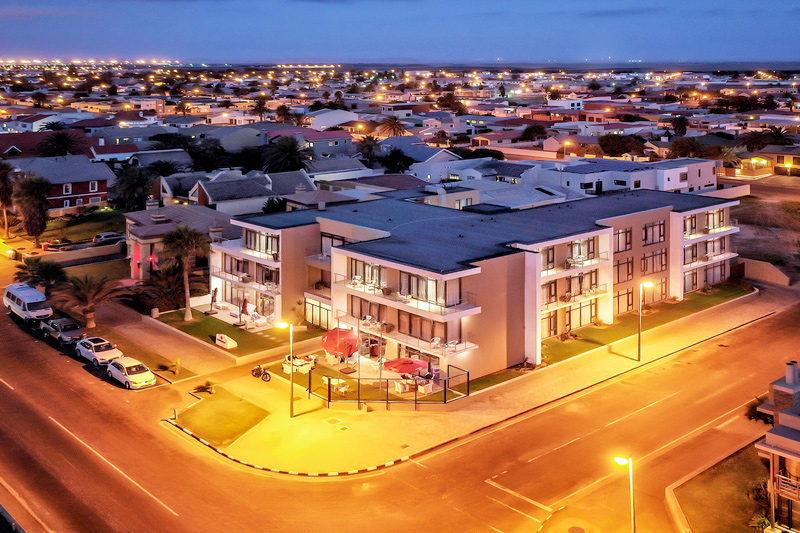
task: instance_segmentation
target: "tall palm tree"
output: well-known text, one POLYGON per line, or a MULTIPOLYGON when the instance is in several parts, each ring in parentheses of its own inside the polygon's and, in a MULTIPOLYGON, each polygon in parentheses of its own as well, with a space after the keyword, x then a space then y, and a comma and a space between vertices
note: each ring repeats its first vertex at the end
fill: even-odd
POLYGON ((780 145, 790 145, 794 142, 788 137, 789 133, 788 129, 784 127, 778 126, 769 126, 765 133, 768 136, 769 144, 780 145))
POLYGON ((377 128, 378 133, 387 137, 404 136, 406 133, 406 129, 402 122, 396 116, 390 116, 383 119, 377 128))
POLYGON ((695 138, 691 137, 685 137, 673 141, 670 145, 670 158, 689 157, 702 157, 705 152, 705 146, 695 138))
POLYGON ((303 126, 304 123, 306 118, 306 114, 302 113, 292 113, 289 119, 289 120, 293 125, 298 126, 303 126))
POLYGON ((684 115, 679 115, 671 121, 674 131, 677 136, 682 136, 686 135, 687 130, 689 123, 688 119, 684 115))
POLYGON ((95 314, 97 307, 132 293, 130 289, 122 286, 118 280, 112 280, 105 277, 96 278, 85 275, 81 277, 71 277, 68 282, 60 285, 54 290, 53 303, 82 316, 88 329, 96 327, 95 314))
POLYGON ((144 208, 153 180, 150 173, 139 167, 130 167, 121 172, 113 188, 116 193, 125 203, 126 210, 138 210, 144 208))
POLYGON ((307 148, 302 148, 296 138, 285 136, 278 136, 273 142, 266 146, 264 153, 264 158, 265 162, 263 170, 268 173, 292 171, 304 169, 307 161, 311 159, 312 151, 307 148))
POLYGON ((285 105, 281 105, 276 108, 276 121, 283 123, 288 122, 291 116, 291 112, 289 107, 285 105))
POLYGON ((48 198, 51 186, 50 182, 44 178, 39 178, 30 174, 18 180, 12 198, 20 210, 23 220, 23 227, 30 237, 34 237, 36 248, 40 246, 40 236, 45 231, 47 223, 47 213, 49 206, 48 198))
POLYGON ((26 283, 32 286, 43 286, 45 290, 45 295, 49 295, 52 288, 58 284, 67 281, 67 276, 62 266, 52 261, 45 261, 40 257, 30 257, 25 259, 23 263, 16 266, 17 270, 14 275, 14 281, 19 282, 26 283))
POLYGON ((251 115, 259 116, 259 120, 263 122, 265 114, 269 111, 266 97, 259 97, 255 99, 253 107, 250 111, 251 115))
POLYGON ((147 166, 145 171, 154 176, 169 176, 180 171, 180 167, 175 161, 165 160, 157 160, 147 166))
POLYGON ((190 301, 191 293, 191 288, 189 279, 190 261, 192 257, 202 257, 208 254, 210 250, 210 245, 208 236, 198 231, 191 229, 186 226, 181 226, 163 236, 163 247, 162 256, 180 262, 182 269, 185 300, 185 308, 184 321, 191 321, 192 317, 190 301))
POLYGON ((724 167, 733 168, 737 167, 741 164, 741 159, 738 152, 736 152, 734 148, 721 145, 717 145, 714 150, 713 154, 714 158, 722 162, 724 167))
POLYGON ((342 91, 338 90, 334 93, 334 102, 337 104, 343 104, 343 95, 342 91))
POLYGON ((743 146, 750 152, 761 150, 770 143, 770 135, 762 131, 752 131, 738 137, 738 146, 743 146))
POLYGON ((188 111, 190 111, 191 107, 186 101, 182 100, 176 104, 175 109, 176 112, 182 113, 184 117, 188 111))
POLYGON ((38 131, 42 132, 45 131, 58 131, 67 130, 67 124, 61 121, 52 121, 46 123, 40 127, 38 131))
POLYGON ((371 135, 366 135, 358 144, 358 149, 363 157, 367 160, 370 165, 376 161, 380 148, 380 144, 377 138, 371 135))
POLYGON ((46 157, 50 157, 65 156, 71 154, 77 154, 81 153, 88 148, 88 143, 86 139, 71 131, 68 130, 64 131, 56 131, 44 138, 36 147, 36 151, 39 156, 46 157))
POLYGON ((2 207, 4 222, 4 238, 9 239, 8 209, 12 204, 13 201, 12 196, 14 191, 16 179, 16 175, 12 166, 4 161, 0 161, 0 205, 2 207))

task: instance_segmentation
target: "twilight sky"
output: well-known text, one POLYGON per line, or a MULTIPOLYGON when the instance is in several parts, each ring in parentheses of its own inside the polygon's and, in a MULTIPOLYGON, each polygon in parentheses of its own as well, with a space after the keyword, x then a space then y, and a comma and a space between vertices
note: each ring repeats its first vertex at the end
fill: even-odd
POLYGON ((800 61, 800 42, 795 31, 800 21, 800 3, 795 0, 666 0, 649 2, 641 0, 571 0, 564 2, 549 0, 153 0, 0 0, 0 59, 56 58, 66 61, 72 59, 167 59, 214 62, 353 61, 494 62, 583 62, 640 60, 651 61, 800 61))

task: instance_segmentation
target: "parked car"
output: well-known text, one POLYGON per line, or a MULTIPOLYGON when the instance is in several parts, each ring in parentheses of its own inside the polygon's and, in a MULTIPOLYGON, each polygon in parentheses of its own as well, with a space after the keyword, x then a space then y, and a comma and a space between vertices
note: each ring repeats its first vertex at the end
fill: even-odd
POLYGON ((51 318, 43 319, 39 324, 45 338, 50 337, 57 341, 60 346, 64 345, 75 344, 87 336, 79 323, 69 318, 51 318))
POLYGON ((116 380, 122 384, 128 389, 139 389, 157 384, 156 383, 156 376, 149 370, 147 366, 135 359, 130 357, 125 356, 114 360, 107 366, 107 375, 111 378, 116 380))
POLYGON ((95 235, 92 241, 94 245, 99 245, 114 244, 126 239, 126 235, 114 232, 106 232, 95 235))
POLYGON ((108 340, 101 337, 91 337, 79 341, 76 345, 76 354, 81 357, 88 360, 94 364, 94 366, 107 365, 113 360, 123 357, 123 353, 113 344, 108 340))
POLYGON ((7 286, 3 297, 3 304, 8 308, 10 313, 16 314, 20 317, 27 323, 34 320, 39 320, 51 317, 53 313, 52 308, 46 302, 46 297, 43 293, 32 287, 24 283, 15 283, 7 286))

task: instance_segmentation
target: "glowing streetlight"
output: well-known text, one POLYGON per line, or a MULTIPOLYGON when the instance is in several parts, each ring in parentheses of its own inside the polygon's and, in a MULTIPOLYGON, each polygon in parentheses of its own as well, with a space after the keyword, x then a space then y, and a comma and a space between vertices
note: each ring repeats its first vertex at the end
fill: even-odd
POLYGON ((566 157, 566 153, 567 147, 571 145, 571 142, 569 141, 564 141, 563 146, 564 146, 564 150, 563 154, 564 158, 566 157))
POLYGON ((294 417, 293 401, 294 403, 294 378, 293 380, 294 371, 293 339, 293 325, 286 322, 280 322, 277 326, 281 329, 289 328, 289 336, 290 352, 289 356, 290 360, 290 418, 294 417))
POLYGON ((637 361, 642 361, 642 323, 643 301, 643 288, 651 288, 654 286, 653 282, 647 281, 640 284, 639 301, 638 336, 638 340, 637 361))
POLYGON ((633 462, 633 458, 615 457, 614 462, 620 466, 628 466, 629 474, 630 501, 631 523, 632 532, 635 533, 636 531, 635 509, 634 496, 633 462))

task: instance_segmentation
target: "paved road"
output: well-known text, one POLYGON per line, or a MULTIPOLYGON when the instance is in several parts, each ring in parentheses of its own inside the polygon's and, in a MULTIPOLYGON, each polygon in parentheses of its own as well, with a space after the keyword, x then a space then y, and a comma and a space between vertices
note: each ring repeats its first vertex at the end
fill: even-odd
MULTIPOLYGON (((616 454, 632 455, 640 466, 637 475, 643 488, 653 483, 648 477, 665 444, 676 443, 741 411, 741 404, 766 390, 767 383, 781 373, 783 362, 793 354, 796 308, 690 349, 669 360, 466 439, 415 461, 369 476, 324 480, 288 478, 253 472, 222 460, 158 422, 162 418, 191 399, 169 386, 138 392, 125 391, 104 379, 100 373, 30 335, 4 315, 0 319, 6 348, 0 362, 0 440, 0 478, 19 491, 21 499, 54 531, 273 531, 342 529, 350 531, 535 531, 553 510, 565 505, 544 527, 567 532, 572 523, 586 531, 613 531, 627 523, 624 475, 610 460, 616 454)), ((669 530, 657 489, 640 503, 642 520, 650 520, 646 532, 669 530)), ((684 474, 673 467, 658 471, 661 478, 680 477, 684 474)), ((704 438, 704 451, 713 455, 716 440, 704 438)))
POLYGON ((800 201, 800 177, 794 176, 774 175, 769 177, 753 180, 727 179, 720 179, 719 182, 730 185, 736 185, 749 184, 752 195, 757 196, 763 199, 779 201, 800 201))

